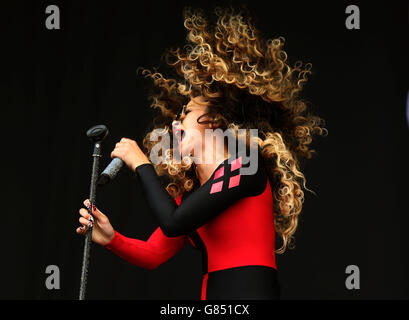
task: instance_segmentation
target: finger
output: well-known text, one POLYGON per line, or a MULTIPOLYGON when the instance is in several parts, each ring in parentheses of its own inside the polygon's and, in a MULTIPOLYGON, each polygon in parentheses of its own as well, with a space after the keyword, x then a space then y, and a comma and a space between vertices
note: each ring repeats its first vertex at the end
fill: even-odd
POLYGON ((127 142, 128 140, 128 139, 124 137, 119 141, 122 142, 127 142))
POLYGON ((116 158, 114 157, 121 158, 122 158, 122 153, 117 149, 116 149, 112 151, 111 154, 111 158, 116 158))
MULTIPOLYGON (((87 212, 91 212, 92 214, 91 203, 89 199, 86 199, 83 203, 87 209, 89 211, 87 212)), ((96 207, 94 206, 93 206, 94 208, 96 207)))
POLYGON ((84 207, 90 208, 91 203, 89 199, 85 199, 83 202, 83 204, 86 206, 84 207))
POLYGON ((92 213, 96 219, 98 219, 104 216, 104 215, 99 209, 94 206, 93 205, 92 212, 92 213))
POLYGON ((76 230, 77 233, 80 234, 84 235, 86 232, 86 228, 82 226, 80 228, 79 226, 76 230))
MULTIPOLYGON (((94 204, 91 211, 95 218, 98 219, 105 217, 105 216, 94 204)), ((84 205, 88 208, 90 207, 90 202, 88 199, 84 201, 84 205)), ((87 219, 90 217, 88 216, 83 216, 87 219)))
POLYGON ((91 220, 87 219, 86 219, 82 217, 81 218, 80 216, 79 221, 84 227, 86 227, 91 223, 91 224, 92 226, 92 222, 89 221, 91 220))
POLYGON ((90 226, 93 226, 90 224, 87 226, 82 226, 78 228, 77 227, 78 233, 79 233, 83 235, 87 235, 86 234, 90 226))
POLYGON ((92 212, 93 215, 95 219, 99 222, 103 224, 109 221, 105 214, 102 213, 99 209, 94 206, 92 212))
POLYGON ((86 219, 89 219, 90 215, 91 216, 87 210, 88 209, 81 208, 79 211, 80 215, 86 219))

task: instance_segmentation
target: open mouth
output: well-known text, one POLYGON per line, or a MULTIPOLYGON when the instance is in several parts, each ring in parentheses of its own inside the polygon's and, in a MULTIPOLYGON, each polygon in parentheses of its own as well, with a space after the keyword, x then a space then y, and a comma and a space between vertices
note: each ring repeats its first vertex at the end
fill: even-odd
POLYGON ((184 139, 185 135, 185 131, 182 129, 175 129, 174 134, 177 140, 177 141, 181 142, 184 139))

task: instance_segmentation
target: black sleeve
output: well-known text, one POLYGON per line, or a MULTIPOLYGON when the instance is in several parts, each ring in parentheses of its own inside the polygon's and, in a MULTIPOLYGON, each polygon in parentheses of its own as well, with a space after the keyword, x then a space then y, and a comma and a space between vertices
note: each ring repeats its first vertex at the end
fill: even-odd
POLYGON ((160 180, 156 173, 152 164, 145 164, 141 165, 136 168, 136 173, 141 183, 143 192, 152 211, 157 219, 164 234, 169 237, 173 237, 188 233, 198 228, 225 210, 241 198, 258 195, 264 191, 267 183, 267 177, 260 153, 258 153, 257 166, 252 165, 256 170, 254 174, 243 174, 250 170, 250 161, 246 164, 242 162, 246 159, 240 156, 227 159, 218 166, 208 181, 184 198, 179 207, 162 185, 160 180))

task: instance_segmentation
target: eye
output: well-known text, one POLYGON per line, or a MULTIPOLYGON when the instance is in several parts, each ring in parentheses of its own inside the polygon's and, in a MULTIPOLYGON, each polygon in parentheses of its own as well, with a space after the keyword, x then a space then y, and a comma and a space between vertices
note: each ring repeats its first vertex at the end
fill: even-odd
POLYGON ((179 120, 182 115, 183 114, 185 113, 186 105, 183 105, 179 110, 175 118, 175 121, 179 121, 179 120))

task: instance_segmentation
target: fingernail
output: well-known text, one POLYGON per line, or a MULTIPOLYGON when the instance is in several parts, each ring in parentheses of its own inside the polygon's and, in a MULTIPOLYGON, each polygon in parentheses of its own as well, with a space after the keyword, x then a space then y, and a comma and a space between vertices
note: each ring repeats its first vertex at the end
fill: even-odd
POLYGON ((92 228, 93 226, 92 222, 89 222, 87 226, 87 228, 92 228))
POLYGON ((93 224, 94 220, 94 219, 91 215, 88 220, 92 222, 93 224))

